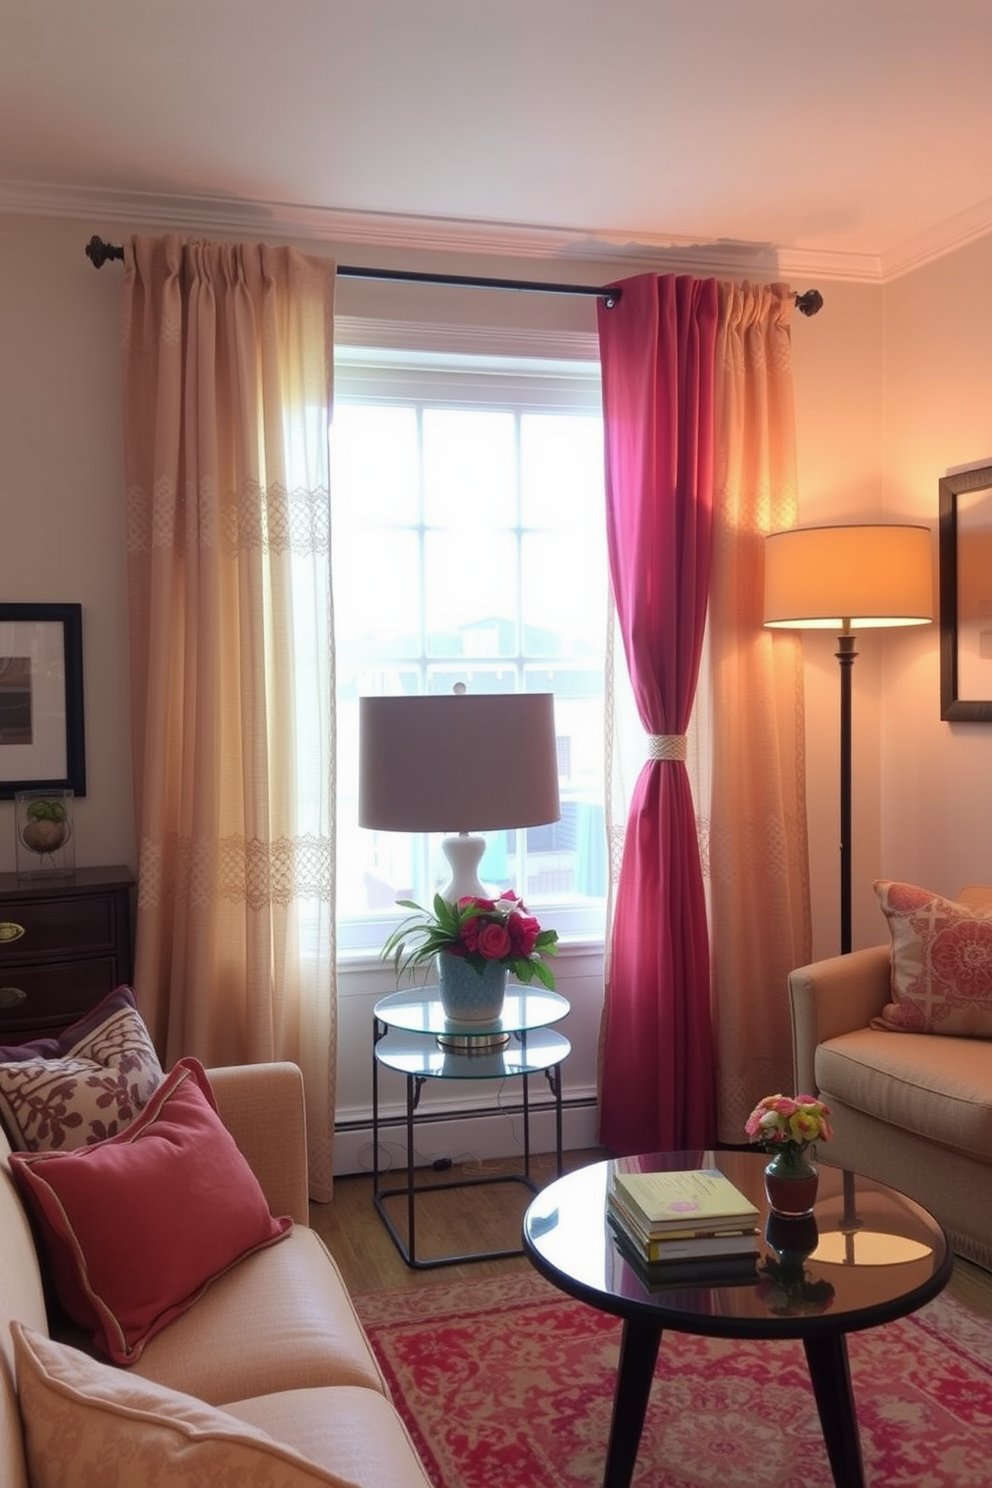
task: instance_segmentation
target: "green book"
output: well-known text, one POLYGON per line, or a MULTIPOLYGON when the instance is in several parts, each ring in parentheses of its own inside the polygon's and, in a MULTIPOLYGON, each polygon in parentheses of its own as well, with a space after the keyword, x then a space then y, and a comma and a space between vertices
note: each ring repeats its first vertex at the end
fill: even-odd
POLYGON ((645 1232, 652 1236, 678 1230, 697 1232, 718 1222, 739 1221, 742 1226, 757 1224, 759 1210, 717 1169, 699 1169, 684 1171, 658 1172, 614 1172, 611 1189, 645 1232))

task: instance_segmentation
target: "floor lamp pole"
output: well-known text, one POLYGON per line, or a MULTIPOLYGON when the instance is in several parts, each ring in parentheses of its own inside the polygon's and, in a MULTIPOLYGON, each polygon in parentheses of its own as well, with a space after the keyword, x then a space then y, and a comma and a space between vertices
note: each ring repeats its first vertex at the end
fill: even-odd
POLYGON ((852 949, 852 671, 856 655, 855 646, 856 638, 849 628, 849 622, 845 621, 843 631, 838 637, 839 650, 835 653, 840 666, 840 919, 841 953, 846 954, 852 949))

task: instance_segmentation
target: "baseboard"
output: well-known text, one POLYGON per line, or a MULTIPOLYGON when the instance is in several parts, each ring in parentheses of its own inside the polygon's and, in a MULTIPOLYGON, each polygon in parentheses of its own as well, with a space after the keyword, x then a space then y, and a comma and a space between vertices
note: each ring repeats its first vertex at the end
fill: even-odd
MULTIPOLYGON (((433 1114, 429 1121, 414 1121, 414 1165, 425 1166, 450 1159, 453 1163, 496 1160, 521 1157, 524 1151, 523 1116, 520 1106, 503 1106, 492 1111, 469 1113, 455 1111, 433 1114)), ((370 1120, 349 1123, 336 1128, 333 1169, 336 1176, 372 1171, 372 1133, 370 1120)), ((598 1144, 596 1101, 583 1099, 562 1102, 562 1144, 564 1150, 592 1148, 598 1144)), ((381 1171, 405 1169, 407 1160, 406 1124, 404 1118, 394 1117, 379 1123, 379 1159, 381 1171)), ((555 1120, 553 1108, 546 1106, 530 1110, 530 1148, 533 1155, 555 1153, 555 1120)))

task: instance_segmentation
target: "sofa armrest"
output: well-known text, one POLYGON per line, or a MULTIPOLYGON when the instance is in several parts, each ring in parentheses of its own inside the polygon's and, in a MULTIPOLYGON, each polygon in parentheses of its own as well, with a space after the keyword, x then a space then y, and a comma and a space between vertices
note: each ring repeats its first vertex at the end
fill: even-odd
POLYGON ((890 1000, 890 947, 882 945, 826 959, 792 971, 788 977, 792 1024, 794 1072, 797 1092, 816 1093, 814 1066, 816 1048, 820 1043, 844 1033, 866 1028, 890 1000))
POLYGON ((300 1225, 309 1225, 307 1145, 303 1085, 301 1069, 289 1062, 267 1063, 209 1069, 207 1073, 221 1117, 259 1181, 273 1215, 287 1215, 300 1225))

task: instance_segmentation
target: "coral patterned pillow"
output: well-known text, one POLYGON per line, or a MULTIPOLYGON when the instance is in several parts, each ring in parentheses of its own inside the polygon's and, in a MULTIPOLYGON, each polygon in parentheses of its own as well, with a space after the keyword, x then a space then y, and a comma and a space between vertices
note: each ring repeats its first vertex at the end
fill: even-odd
POLYGON ((118 988, 57 1042, 58 1055, 49 1058, 32 1051, 27 1058, 0 1064, 0 1114, 12 1147, 30 1151, 69 1150, 101 1141, 123 1129, 134 1119, 163 1079, 163 1072, 145 1024, 138 1013, 130 988, 118 988), (74 1043, 68 1040, 74 1031, 78 1035, 74 1043))
POLYGON ((893 999, 871 1026, 890 1030, 986 1038, 992 1038, 992 909, 974 910, 919 887, 880 879, 874 886, 889 926, 891 941, 891 990, 893 999))

